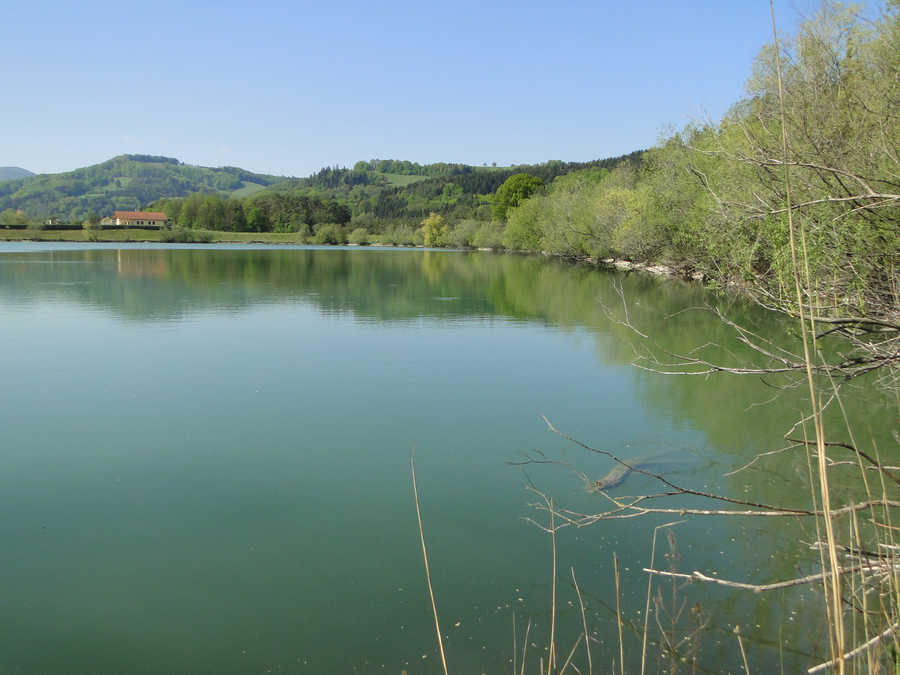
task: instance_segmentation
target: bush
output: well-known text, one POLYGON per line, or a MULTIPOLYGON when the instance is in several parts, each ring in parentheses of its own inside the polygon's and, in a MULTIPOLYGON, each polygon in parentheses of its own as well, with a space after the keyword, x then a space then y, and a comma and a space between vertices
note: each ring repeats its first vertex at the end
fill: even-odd
POLYGON ((419 243, 423 243, 424 239, 421 232, 414 231, 409 225, 401 225, 392 227, 385 231, 381 238, 383 242, 388 245, 413 246, 419 243))
POLYGON ((472 242, 475 247, 480 248, 503 249, 503 237, 504 229, 502 223, 494 221, 489 223, 483 223, 474 234, 472 242))
POLYGON ((362 245, 366 245, 370 243, 370 239, 368 231, 364 228, 358 227, 351 232, 348 238, 348 242, 352 244, 362 245))
POLYGON ((458 248, 473 248, 475 235, 481 223, 475 220, 462 220, 449 232, 448 239, 448 245, 458 248))
POLYGON ((83 228, 85 239, 89 241, 100 241, 100 235, 103 229, 99 222, 95 222, 91 220, 88 220, 83 223, 83 228))
POLYGON ((332 245, 344 243, 344 239, 343 234, 339 225, 332 223, 328 223, 315 226, 315 233, 313 237, 313 243, 318 244, 325 244, 332 245))

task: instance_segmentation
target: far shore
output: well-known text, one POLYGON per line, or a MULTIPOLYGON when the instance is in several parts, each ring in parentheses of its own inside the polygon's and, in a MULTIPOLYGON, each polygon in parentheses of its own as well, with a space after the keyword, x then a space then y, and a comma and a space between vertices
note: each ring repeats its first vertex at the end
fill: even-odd
MULTIPOLYGON (((48 241, 52 242, 67 241, 85 243, 118 243, 122 242, 145 243, 165 243, 162 236, 168 232, 162 230, 144 229, 102 230, 89 237, 87 232, 83 230, 0 229, 0 241, 48 241)), ((284 244, 307 244, 303 236, 297 233, 204 231, 204 237, 209 236, 209 242, 201 243, 261 243, 284 244)))
MULTIPOLYGON (((164 240, 163 236, 168 231, 152 229, 103 230, 91 237, 83 230, 4 229, 0 226, 0 241, 64 242, 83 243, 153 243, 240 244, 303 245, 319 245, 307 240, 304 235, 296 233, 256 232, 234 232, 214 230, 201 230, 204 240, 193 242, 173 242, 164 240)), ((641 272, 656 276, 673 277, 702 282, 706 279, 702 274, 684 274, 680 271, 665 265, 616 259, 599 259, 588 257, 564 258, 565 260, 587 264, 602 268, 641 272)), ((349 246, 381 246, 391 248, 425 248, 419 245, 382 244, 374 242, 363 244, 343 244, 349 246)), ((505 251, 501 249, 479 248, 471 250, 541 255, 541 252, 505 251)))

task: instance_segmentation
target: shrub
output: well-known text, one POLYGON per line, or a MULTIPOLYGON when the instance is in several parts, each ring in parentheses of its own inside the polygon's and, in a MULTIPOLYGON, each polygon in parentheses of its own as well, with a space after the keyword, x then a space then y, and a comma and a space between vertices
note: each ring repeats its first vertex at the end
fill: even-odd
POLYGON ((99 222, 95 222, 91 220, 86 220, 83 224, 83 228, 85 239, 89 241, 99 241, 102 230, 103 229, 99 222))
POLYGON ((370 243, 370 237, 368 231, 362 227, 358 227, 351 232, 348 238, 348 242, 352 244, 362 245, 366 245, 370 243))
POLYGON ((503 235, 504 229, 502 223, 494 221, 489 223, 483 223, 474 234, 472 242, 475 247, 482 248, 503 249, 503 235))
POLYGON ((461 221, 449 232, 448 239, 448 245, 458 248, 470 248, 474 247, 474 237, 481 223, 475 220, 468 219, 461 221))
POLYGON ((327 244, 331 245, 343 243, 344 239, 343 234, 339 225, 332 223, 324 223, 316 226, 313 238, 313 242, 317 244, 327 244))

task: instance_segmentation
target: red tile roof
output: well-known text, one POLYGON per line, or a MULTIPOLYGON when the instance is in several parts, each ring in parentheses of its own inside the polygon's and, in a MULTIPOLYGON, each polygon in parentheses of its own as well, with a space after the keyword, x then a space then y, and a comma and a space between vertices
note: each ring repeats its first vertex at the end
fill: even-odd
POLYGON ((116 219, 139 220, 167 220, 165 213, 161 212, 120 211, 115 211, 113 217, 116 219))

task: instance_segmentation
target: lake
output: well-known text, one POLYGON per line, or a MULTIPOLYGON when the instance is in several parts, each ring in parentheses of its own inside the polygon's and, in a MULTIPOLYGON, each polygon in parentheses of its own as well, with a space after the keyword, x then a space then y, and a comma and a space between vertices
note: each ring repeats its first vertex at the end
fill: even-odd
MULTIPOLYGON (((0 250, 0 463, 0 532, 4 545, 0 602, 0 671, 30 673, 441 672, 413 502, 410 457, 414 457, 429 559, 451 673, 504 673, 521 664, 523 634, 529 629, 526 671, 535 672, 548 653, 553 565, 551 538, 527 519, 547 522, 532 484, 563 508, 590 514, 610 505, 584 485, 607 474, 614 463, 548 431, 543 415, 564 433, 624 458, 655 458, 654 468, 680 485, 770 504, 808 507, 807 466, 782 452, 732 475, 758 453, 785 446, 783 436, 804 409, 803 389, 780 390, 756 376, 665 376, 631 365, 645 350, 680 355, 701 347, 709 361, 759 362, 704 305, 777 339, 791 341, 791 327, 740 299, 672 280, 618 274, 543 258, 473 252, 303 247, 2 244, 0 250)), ((657 535, 656 566, 762 584, 816 571, 816 555, 796 542, 815 540, 812 524, 793 518, 711 518, 656 515, 558 531, 557 642, 562 661, 583 630, 571 569, 582 593, 594 661, 604 672, 618 655, 613 553, 618 556, 627 666, 638 671, 653 527, 684 520, 657 535)), ((691 638, 681 646, 709 672, 735 672, 741 661, 732 627, 738 623, 755 672, 798 669, 827 658, 817 588, 791 589, 763 596, 668 582, 650 622, 649 673, 661 666, 661 634, 691 638)), ((890 448, 896 410, 865 385, 848 405, 857 433, 890 448)), ((651 477, 633 473, 611 495, 661 491, 651 477)), ((585 673, 581 644, 574 658, 585 673)), ((699 503, 682 496, 672 507, 699 503)))

